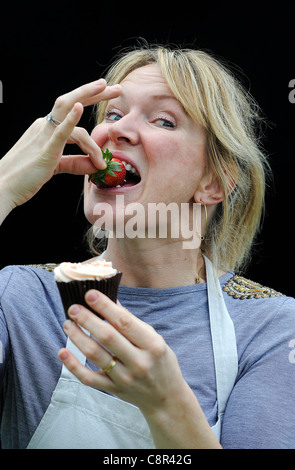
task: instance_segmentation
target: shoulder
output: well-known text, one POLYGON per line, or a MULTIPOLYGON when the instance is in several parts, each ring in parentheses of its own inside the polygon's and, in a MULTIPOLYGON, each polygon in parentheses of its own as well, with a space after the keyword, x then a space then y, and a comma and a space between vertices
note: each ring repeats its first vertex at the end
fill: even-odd
POLYGON ((28 296, 31 292, 39 289, 41 284, 45 287, 50 288, 54 288, 54 278, 52 272, 56 264, 50 263, 46 264, 18 265, 7 266, 0 271, 0 299, 11 291, 15 291, 24 293, 28 296), (29 285, 31 289, 27 289, 29 285))
POLYGON ((51 267, 47 266, 47 269, 40 266, 15 265, 8 266, 0 271, 0 304, 1 316, 6 319, 12 335, 17 334, 17 330, 21 328, 25 331, 31 331, 32 335, 38 334, 40 338, 43 334, 42 332, 46 324, 47 335, 50 330, 54 336, 57 330, 60 334, 60 326, 64 321, 64 311, 62 303, 51 267))
POLYGON ((37 268, 42 269, 49 272, 52 272, 56 266, 57 267, 60 264, 58 263, 46 263, 44 264, 35 264, 25 265, 25 267, 32 268, 37 268))
POLYGON ((224 297, 225 301, 233 320, 237 319, 243 323, 248 323, 254 320, 257 326, 260 322, 265 324, 266 319, 271 322, 278 314, 282 315, 285 314, 294 325, 295 309, 295 299, 264 285, 241 276, 234 274, 225 282, 221 286, 224 293, 224 297))
POLYGON ((259 329, 263 335, 269 329, 273 332, 277 327, 277 335, 287 329, 291 333, 295 334, 295 299, 273 289, 239 275, 234 274, 225 282, 221 286, 224 293, 224 299, 235 326, 237 332, 243 332, 249 338, 252 333, 257 336, 259 329))
POLYGON ((237 275, 233 275, 223 286, 223 291, 234 298, 242 300, 249 299, 253 299, 281 297, 285 297, 285 295, 270 288, 262 285, 258 283, 241 276, 237 275))
POLYGON ((234 323, 240 359, 244 359, 247 363, 251 363, 259 356, 271 356, 274 352, 281 353, 284 359, 289 352, 288 345, 291 339, 295 338, 295 299, 277 291, 272 288, 267 287, 238 275, 234 275, 221 286, 224 293, 224 299, 230 315, 234 323))

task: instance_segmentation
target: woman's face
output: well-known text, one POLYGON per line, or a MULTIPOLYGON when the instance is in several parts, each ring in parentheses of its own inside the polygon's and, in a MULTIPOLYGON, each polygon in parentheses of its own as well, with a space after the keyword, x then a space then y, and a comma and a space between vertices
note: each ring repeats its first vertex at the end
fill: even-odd
POLYGON ((157 64, 152 64, 137 69, 131 73, 121 82, 122 92, 120 96, 108 102, 104 121, 93 129, 92 137, 101 149, 108 148, 114 156, 135 168, 141 178, 127 178, 127 184, 117 188, 98 188, 85 177, 85 214, 90 222, 94 224, 97 204, 102 203, 109 203, 115 211, 116 195, 124 196, 124 205, 132 203, 139 203, 146 207, 148 203, 166 203, 174 202, 178 204, 192 202, 195 193, 206 172, 206 136, 203 127, 193 121, 173 94, 165 81, 157 64))

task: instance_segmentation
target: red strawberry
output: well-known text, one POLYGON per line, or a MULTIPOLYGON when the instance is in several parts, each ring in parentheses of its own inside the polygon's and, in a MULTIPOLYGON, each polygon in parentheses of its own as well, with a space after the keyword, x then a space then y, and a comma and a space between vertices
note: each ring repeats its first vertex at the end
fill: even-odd
POLYGON ((110 151, 107 148, 105 152, 102 150, 103 157, 107 165, 106 169, 97 171, 89 176, 88 181, 91 181, 99 187, 114 187, 118 185, 122 185, 124 182, 126 174, 126 169, 123 163, 119 160, 113 157, 110 151))

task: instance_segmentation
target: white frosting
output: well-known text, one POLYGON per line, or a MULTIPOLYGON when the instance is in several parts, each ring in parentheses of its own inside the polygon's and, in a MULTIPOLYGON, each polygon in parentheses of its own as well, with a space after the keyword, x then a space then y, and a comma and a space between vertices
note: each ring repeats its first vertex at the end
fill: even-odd
POLYGON ((103 259, 99 259, 94 261, 90 263, 78 263, 64 262, 62 263, 54 269, 55 280, 58 282, 65 282, 87 280, 99 280, 108 278, 114 276, 118 271, 112 267, 112 263, 107 261, 103 259))

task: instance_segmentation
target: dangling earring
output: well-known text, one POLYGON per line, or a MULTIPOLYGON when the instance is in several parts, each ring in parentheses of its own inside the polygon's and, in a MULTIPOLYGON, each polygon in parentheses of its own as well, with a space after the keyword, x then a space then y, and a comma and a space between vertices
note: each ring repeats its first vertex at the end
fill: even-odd
MULTIPOLYGON (((204 206, 205 214, 205 228, 203 236, 199 231, 197 223, 197 220, 196 223, 196 229, 197 233, 201 240, 202 242, 205 238, 205 237, 207 230, 208 216, 207 212, 207 208, 206 204, 202 201, 200 200, 201 207, 204 206)), ((202 267, 201 265, 196 277, 195 283, 198 284, 200 283, 200 274, 202 267)))
POLYGON ((204 233, 202 236, 198 228, 197 221, 196 222, 196 231, 202 242, 205 238, 205 237, 207 230, 207 225, 208 219, 207 208, 206 204, 202 201, 200 200, 201 207, 204 206, 205 212, 205 228, 204 233))

